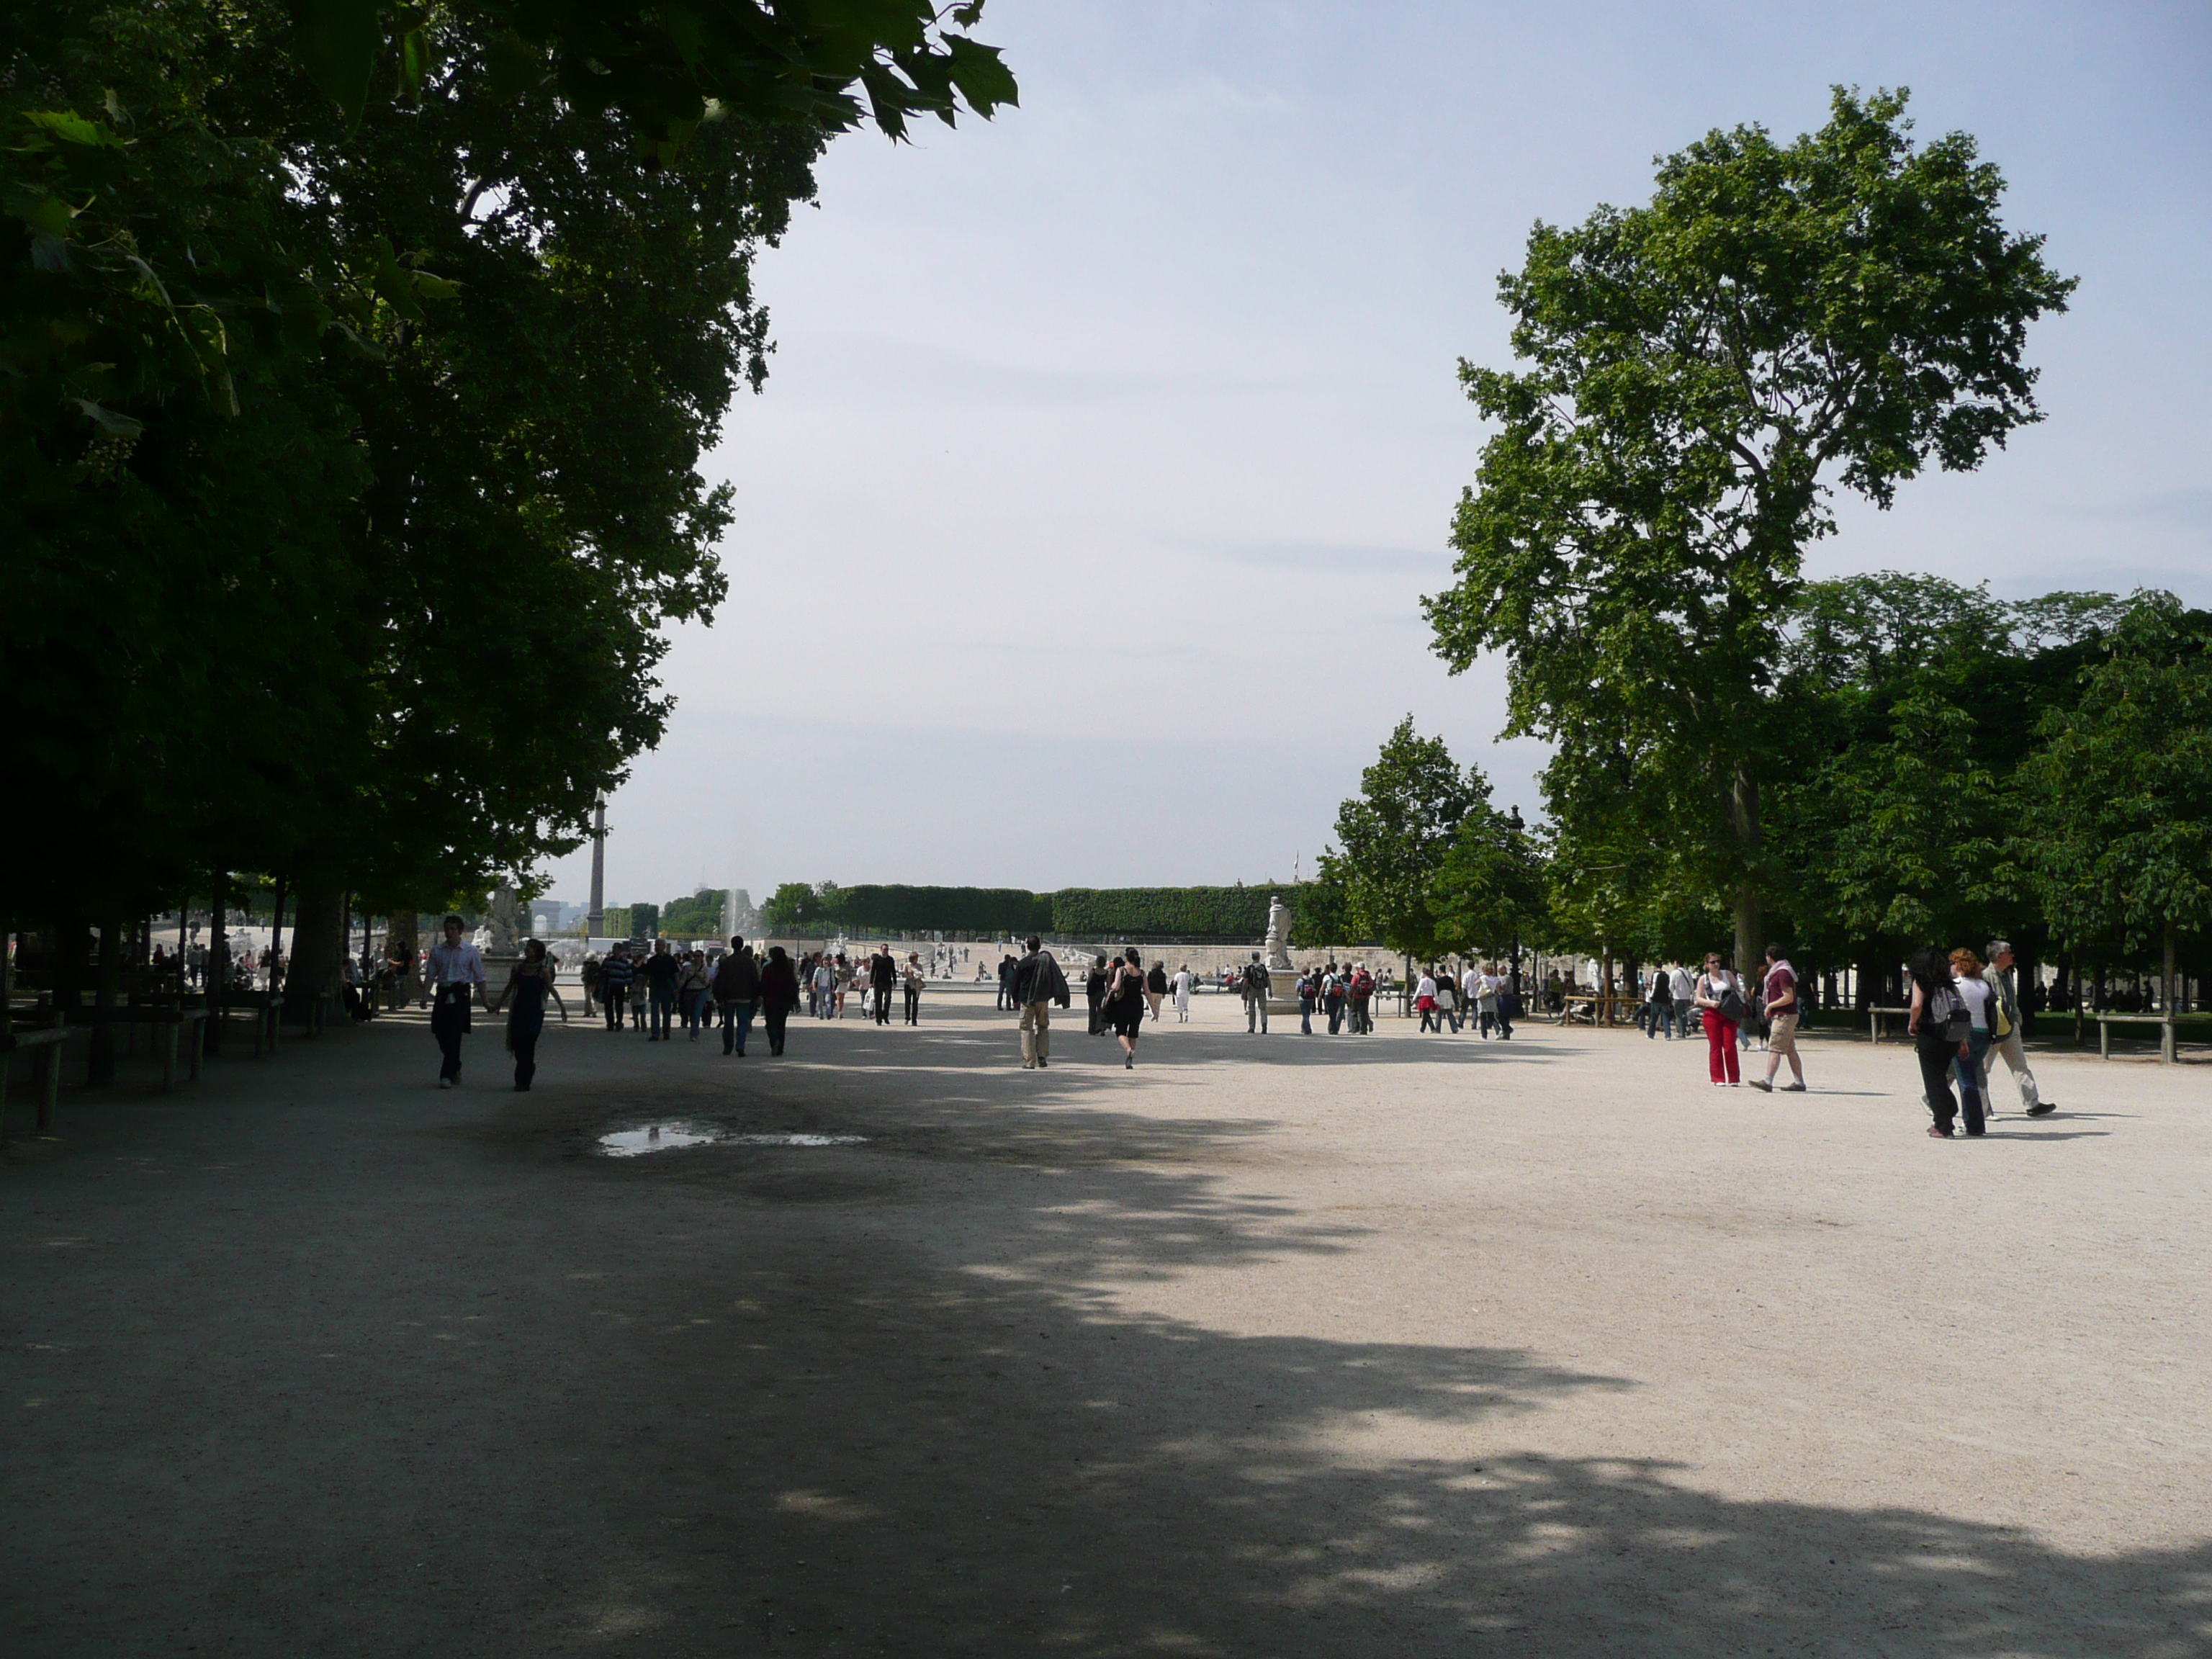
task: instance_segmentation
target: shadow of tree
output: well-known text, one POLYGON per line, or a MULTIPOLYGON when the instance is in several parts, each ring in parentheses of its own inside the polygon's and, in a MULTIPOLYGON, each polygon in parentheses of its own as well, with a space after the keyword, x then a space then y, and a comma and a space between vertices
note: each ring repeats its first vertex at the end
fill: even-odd
MULTIPOLYGON (((217 1644, 236 1653, 1262 1655, 1839 1655, 2170 1659, 2212 1652, 2212 1543, 2076 1554, 2018 1530, 1921 1510, 1726 1498, 1664 1462, 1536 1455, 1514 1431, 1528 1414, 1644 1386, 1517 1349, 1278 1335, 1121 1312, 1116 1283, 1341 1254, 1360 1236, 1221 1172, 1285 1158, 1270 1119, 1134 1109, 1106 1066, 1022 1074, 988 1035, 952 1031, 848 1043, 848 1070, 580 1074, 489 1107, 426 1091, 373 1114, 341 1091, 247 1117, 123 1108, 88 1131, 79 1162, 31 1170, 1 1198, 21 1238, 64 1234, 99 1248, 47 1253, 7 1312, 14 1369, 52 1368, 19 1425, 0 1497, 32 1515, 0 1595, 0 1638, 26 1656, 217 1644), (807 1165, 736 1146, 617 1164, 577 1156, 609 1122, 665 1111, 741 1126, 869 1133, 807 1165), (161 1188, 123 1187, 98 1159, 106 1146, 176 1155, 161 1188), (241 1167, 195 1148, 273 1125, 241 1167), (803 1179, 826 1181, 821 1203, 790 1203, 803 1179)), ((392 1045, 369 1033, 339 1062, 366 1077, 392 1045)))

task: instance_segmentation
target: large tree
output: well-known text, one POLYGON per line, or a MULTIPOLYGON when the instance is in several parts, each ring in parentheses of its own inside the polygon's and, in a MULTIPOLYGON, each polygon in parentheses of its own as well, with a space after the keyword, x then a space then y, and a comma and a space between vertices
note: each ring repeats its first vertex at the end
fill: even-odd
POLYGON ((1651 202, 1637 209, 1600 208, 1577 228, 1535 227, 1523 269, 1499 279, 1523 371, 1460 366, 1468 395, 1498 427, 1455 518, 1457 584, 1426 603, 1438 652, 1460 672, 1487 650, 1505 653, 1510 668, 1509 732, 1551 737, 1559 746, 1547 789, 1588 799, 1594 757, 1620 750, 1635 781, 1633 798, 1658 806, 1641 828, 1734 908, 1739 962, 1761 947, 1761 900, 1775 878, 1761 836, 1761 791, 1789 744, 1788 712, 1773 700, 1778 653, 1808 544, 1832 531, 1832 492, 1840 486, 1887 507, 1897 486, 1929 464, 1968 471, 2014 428, 2039 418, 2023 352, 2027 323, 2063 305, 2074 285, 2045 264, 2040 238, 2008 234, 1997 216, 2003 181, 1963 132, 1918 147, 1909 138, 1904 91, 1863 98, 1838 88, 1826 126, 1785 146, 1756 126, 1717 132, 1661 162, 1651 202))
POLYGON ((2212 928, 2212 614, 2187 611, 2172 593, 2141 592, 2081 673, 2077 699, 2046 711, 2038 728, 2039 744, 2020 770, 2033 827, 2023 849, 2051 924, 2070 940, 2110 938, 2129 947, 2155 942, 2162 955, 2163 1006, 2172 1010, 2179 938, 2212 928))
POLYGON ((738 0, 626 8, 512 0, 416 8, 325 0, 27 0, 0 15, 0 517, 15 707, 3 769, 79 831, 0 873, 0 911, 25 920, 125 915, 228 868, 291 875, 321 957, 347 887, 395 908, 445 899, 574 842, 593 799, 659 732, 668 708, 651 678, 666 621, 710 617, 726 586, 714 550, 729 510, 696 468, 737 384, 762 381, 766 324, 750 289, 752 251, 777 234, 827 132, 1012 101, 997 53, 966 35, 977 7, 946 15, 900 0, 809 0, 768 11, 738 0))
POLYGON ((1488 812, 1489 786, 1478 769, 1461 769, 1441 738, 1420 738, 1409 715, 1400 723, 1362 775, 1360 793, 1341 802, 1336 823, 1337 846, 1323 852, 1320 860, 1322 880, 1340 886, 1352 927, 1411 957, 1425 957, 1456 941, 1440 939, 1437 877, 1471 815, 1488 812))

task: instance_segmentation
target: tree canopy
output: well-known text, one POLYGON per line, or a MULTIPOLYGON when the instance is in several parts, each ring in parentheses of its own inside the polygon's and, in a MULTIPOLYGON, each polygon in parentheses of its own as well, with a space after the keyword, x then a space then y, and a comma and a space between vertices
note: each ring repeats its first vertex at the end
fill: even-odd
POLYGON ((1838 88, 1826 126, 1784 146, 1756 125, 1716 132, 1660 163, 1652 200, 1638 209, 1601 208, 1572 229, 1538 224, 1522 270, 1499 278, 1522 371, 1460 366, 1468 396, 1498 426, 1454 521, 1457 583, 1426 602, 1437 651, 1460 672, 1486 650, 1504 653, 1510 672, 1509 732, 1542 734, 1558 745, 1545 782, 1563 833, 1584 834, 1571 815, 1586 809, 1638 812, 1638 837, 1680 868, 1683 885, 1730 896, 1741 957, 1759 948, 1760 903, 1779 878, 1761 834, 1761 792, 1789 745, 1796 708, 1776 693, 1806 546, 1830 532, 1838 487, 1885 506, 1928 463, 1964 471, 2039 413, 2023 354, 2028 323, 2063 306, 2075 284, 2044 264, 2039 237, 2008 233, 1997 215, 2003 180, 1962 132, 1917 147, 1910 139, 1904 91, 1863 98, 1838 88))

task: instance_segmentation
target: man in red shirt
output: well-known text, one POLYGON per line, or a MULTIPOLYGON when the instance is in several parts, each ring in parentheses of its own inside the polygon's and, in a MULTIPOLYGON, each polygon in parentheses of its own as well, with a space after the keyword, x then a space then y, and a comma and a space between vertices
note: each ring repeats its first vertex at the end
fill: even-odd
POLYGON ((1798 995, 1797 977, 1778 945, 1769 945, 1765 951, 1766 966, 1761 994, 1764 1012, 1770 1024, 1769 1054, 1765 1079, 1750 1080, 1753 1087, 1767 1092, 1773 1091, 1773 1080, 1786 1054, 1793 1075, 1793 1082, 1784 1086, 1784 1092, 1806 1092, 1803 1072, 1796 1039, 1802 1012, 1798 995))

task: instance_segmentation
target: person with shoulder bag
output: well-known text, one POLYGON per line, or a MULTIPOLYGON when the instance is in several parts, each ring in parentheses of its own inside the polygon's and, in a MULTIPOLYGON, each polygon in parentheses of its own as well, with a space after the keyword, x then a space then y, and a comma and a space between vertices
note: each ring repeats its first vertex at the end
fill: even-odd
MULTIPOLYGON (((1928 1132, 1932 1138, 1953 1139, 1959 1107, 1950 1087, 1956 1060, 1971 1059, 1972 1014, 1954 983, 1950 961, 1940 948, 1930 946, 1916 952, 1908 966, 1914 988, 1908 1024, 1923 1081, 1924 1098, 1934 1120, 1928 1132)), ((1970 1136, 1984 1134, 1985 1127, 1978 1094, 1969 1094, 1966 1101, 1966 1132, 1970 1136)))
POLYGON ((1696 982, 1694 1000, 1702 1015, 1702 1023, 1708 1042, 1710 1078, 1713 1086, 1739 1086, 1741 1080, 1736 1041, 1738 1027, 1748 1012, 1739 977, 1723 964, 1718 953, 1707 954, 1704 971, 1696 982))

